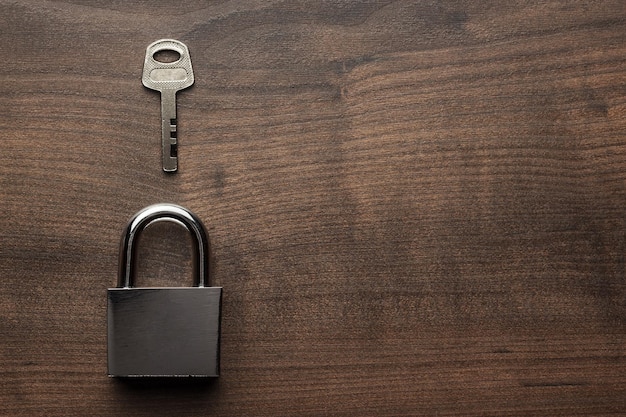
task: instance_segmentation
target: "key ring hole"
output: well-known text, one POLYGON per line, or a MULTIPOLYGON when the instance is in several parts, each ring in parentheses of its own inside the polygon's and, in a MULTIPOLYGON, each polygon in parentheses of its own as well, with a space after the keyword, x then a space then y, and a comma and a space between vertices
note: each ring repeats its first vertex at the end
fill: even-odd
POLYGON ((178 51, 171 49, 161 49, 163 50, 156 51, 153 55, 153 59, 158 62, 163 63, 173 63, 177 62, 181 59, 181 55, 178 51))

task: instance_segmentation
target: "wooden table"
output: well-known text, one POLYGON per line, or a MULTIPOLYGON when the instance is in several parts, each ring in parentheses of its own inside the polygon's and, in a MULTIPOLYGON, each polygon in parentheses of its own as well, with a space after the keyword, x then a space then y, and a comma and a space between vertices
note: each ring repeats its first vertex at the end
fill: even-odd
MULTIPOLYGON (((0 209, 0 414, 4 416, 558 416, 626 415, 626 8, 623 0, 506 2, 500 1, 364 1, 290 2, 258 1, 122 2, 82 1, 0 1, 0 209), (115 285, 120 235, 131 214, 159 201, 180 204, 195 212, 206 224, 212 242, 212 285, 224 286, 221 377, 213 382, 122 381, 106 377, 106 289, 115 285), (184 41, 190 49, 197 82, 178 96, 179 173, 166 175, 161 169, 159 95, 140 84, 144 53, 149 42, 169 37, 184 41)), ((139 285, 191 285, 190 237, 170 223, 147 228, 138 254, 139 285)))

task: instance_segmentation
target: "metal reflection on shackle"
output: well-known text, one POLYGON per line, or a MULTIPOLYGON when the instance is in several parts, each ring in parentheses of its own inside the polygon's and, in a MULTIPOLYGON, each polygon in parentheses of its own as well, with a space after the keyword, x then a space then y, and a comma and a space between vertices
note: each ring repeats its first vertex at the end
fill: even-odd
POLYGON ((157 204, 145 208, 132 217, 122 237, 118 288, 108 288, 108 376, 131 377, 163 377, 176 376, 215 377, 219 375, 219 349, 222 287, 208 287, 209 261, 209 243, 203 223, 190 211, 180 206, 171 204, 157 204), (133 284, 136 249, 135 242, 142 231, 152 223, 165 220, 176 223, 186 228, 192 234, 195 282, 193 287, 150 287, 136 288, 133 284))

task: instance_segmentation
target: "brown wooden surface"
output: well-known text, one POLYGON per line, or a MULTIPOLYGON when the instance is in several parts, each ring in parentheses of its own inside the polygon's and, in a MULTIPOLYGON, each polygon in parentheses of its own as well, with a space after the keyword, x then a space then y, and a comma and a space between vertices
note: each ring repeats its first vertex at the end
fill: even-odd
MULTIPOLYGON (((474 416, 585 415, 626 415, 626 7, 624 1, 372 1, 276 2, 270 1, 112 2, 84 1, 0 1, 0 299, 0 414, 8 416, 335 416, 452 415, 474 416), (115 285, 120 234, 131 214, 157 201, 186 205, 205 221, 213 244, 213 283, 224 287, 221 378, 208 384, 126 383, 106 377, 106 288, 115 285), (172 176, 160 172, 159 95, 142 87, 140 79, 146 45, 164 36, 179 39, 189 45, 197 84, 178 95, 180 172, 172 176)), ((190 282, 189 239, 175 227, 160 225, 146 232, 139 262, 144 285, 184 285, 190 282)))

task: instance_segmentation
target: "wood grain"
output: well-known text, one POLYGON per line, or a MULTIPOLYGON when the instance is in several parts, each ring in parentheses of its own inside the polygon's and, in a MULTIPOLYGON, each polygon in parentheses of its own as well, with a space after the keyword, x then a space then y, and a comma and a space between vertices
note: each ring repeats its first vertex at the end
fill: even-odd
MULTIPOLYGON (((0 1, 0 144, 0 392, 1 416, 242 416, 432 416, 626 415, 626 8, 623 1, 330 1, 110 2, 84 1, 0 1), (212 283, 223 286, 222 377, 210 383, 153 381, 133 384, 106 378, 106 288, 115 285, 120 234, 132 213, 156 202, 172 202, 191 208, 207 225, 212 245, 212 283), (179 173, 168 176, 160 171, 159 97, 140 83, 145 46, 164 36, 182 40, 190 48, 197 84, 179 95, 179 173)), ((163 225, 146 232, 141 251, 141 283, 147 285, 185 285, 190 282, 189 239, 177 229, 163 225)))

